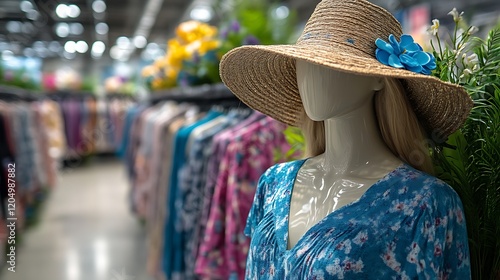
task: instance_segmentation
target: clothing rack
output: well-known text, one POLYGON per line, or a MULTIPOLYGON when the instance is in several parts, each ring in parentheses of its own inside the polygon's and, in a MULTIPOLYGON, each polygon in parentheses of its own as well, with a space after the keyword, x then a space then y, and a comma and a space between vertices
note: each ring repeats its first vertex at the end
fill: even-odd
POLYGON ((126 99, 134 101, 137 99, 133 98, 135 97, 128 94, 116 93, 109 93, 111 94, 106 94, 105 97, 106 100, 121 99, 126 99))
POLYGON ((85 99, 89 98, 96 99, 96 97, 93 93, 84 91, 56 91, 58 92, 49 93, 45 94, 45 97, 55 101, 65 99, 71 98, 72 99, 85 99))
POLYGON ((39 100, 39 96, 29 91, 19 88, 7 86, 0 85, 0 100, 7 101, 25 101, 30 102, 34 101, 39 100))
POLYGON ((174 101, 180 103, 191 103, 197 105, 202 109, 209 109, 215 105, 226 108, 248 108, 245 104, 240 101, 224 84, 220 83, 218 84, 210 85, 206 85, 190 88, 178 88, 153 94, 148 101, 149 105, 154 105, 163 101, 174 101))

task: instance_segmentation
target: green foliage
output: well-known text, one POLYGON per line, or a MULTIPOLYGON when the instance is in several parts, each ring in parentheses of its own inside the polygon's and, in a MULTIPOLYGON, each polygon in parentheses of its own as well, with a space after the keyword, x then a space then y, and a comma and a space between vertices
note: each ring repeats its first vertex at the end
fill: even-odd
MULTIPOLYGON (((500 28, 496 28, 490 31, 486 41, 476 37, 472 38, 469 33, 470 27, 461 36, 457 26, 463 22, 457 21, 451 40, 451 46, 440 44, 438 49, 433 46, 438 66, 433 75, 443 80, 462 85, 468 91, 474 102, 474 106, 469 117, 461 129, 448 138, 447 147, 437 146, 433 154, 436 166, 437 175, 448 183, 457 191, 463 203, 468 229, 472 274, 473 279, 499 279, 500 275, 500 134, 500 80, 499 76, 500 54, 500 28)), ((440 39, 438 35, 436 40, 440 43, 440 39)))
POLYGON ((286 161, 291 161, 297 159, 303 155, 306 149, 305 145, 305 141, 302 133, 300 129, 296 127, 289 126, 284 132, 285 138, 290 145, 290 149, 286 153, 282 153, 280 149, 276 149, 275 154, 275 159, 280 160, 282 159, 286 161))
POLYGON ((5 85, 12 86, 24 89, 31 90, 39 90, 41 87, 41 85, 37 83, 30 78, 25 69, 15 70, 17 71, 11 70, 7 70, 2 66, 2 62, 0 60, 0 84, 5 85))

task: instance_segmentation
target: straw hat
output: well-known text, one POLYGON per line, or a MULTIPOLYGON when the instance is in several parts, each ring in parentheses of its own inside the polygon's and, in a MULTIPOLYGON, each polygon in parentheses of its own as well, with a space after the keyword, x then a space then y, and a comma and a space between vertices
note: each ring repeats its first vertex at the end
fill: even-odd
POLYGON ((471 99, 462 87, 442 81, 434 77, 384 65, 375 58, 376 42, 377 37, 386 40, 392 33, 398 40, 402 33, 401 25, 389 12, 382 8, 363 0, 323 0, 316 8, 306 25, 305 29, 295 45, 253 46, 244 46, 232 50, 223 57, 220 66, 220 73, 223 81, 230 90, 248 106, 287 124, 295 126, 300 126, 300 115, 303 107, 297 85, 295 66, 296 59, 301 59, 340 71, 364 75, 399 78, 405 89, 408 97, 417 116, 429 133, 445 138, 460 127, 467 117, 473 105, 471 99))

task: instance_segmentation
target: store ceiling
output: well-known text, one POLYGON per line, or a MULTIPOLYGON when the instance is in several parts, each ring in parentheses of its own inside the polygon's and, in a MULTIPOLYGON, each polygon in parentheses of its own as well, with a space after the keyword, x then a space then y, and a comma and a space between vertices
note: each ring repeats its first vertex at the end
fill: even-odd
MULTIPOLYGON (((117 44, 117 39, 121 37, 132 39, 138 35, 144 35, 148 42, 164 43, 175 27, 187 14, 186 12, 192 3, 210 0, 167 0, 0 0, 0 52, 7 50, 17 55, 28 55, 40 57, 55 57, 63 55, 64 44, 69 41, 75 42, 84 41, 88 49, 85 53, 90 56, 93 42, 102 41, 105 48, 105 54, 109 54, 112 46, 117 44), (69 12, 70 16, 59 16, 56 9, 61 4, 70 5, 65 12, 69 12), (105 3, 105 11, 103 11, 102 3, 105 3), (79 13, 75 12, 75 7, 78 7, 79 13), (96 6, 96 2, 102 4, 96 6)), ((432 7, 432 16, 444 15, 455 6, 459 9, 477 13, 500 10, 500 0, 443 0, 439 1, 421 0, 370 0, 375 3, 393 11, 400 8, 428 1, 432 7)), ((299 17, 302 21, 306 21, 316 5, 321 0, 281 0, 292 8, 298 11, 299 17)), ((127 55, 139 54, 144 42, 139 40, 139 47, 133 47, 127 55)))
MULTIPOLYGON (((168 36, 167 32, 177 25, 190 3, 190 0, 98 0, 99 5, 93 7, 94 0, 0 0, 0 42, 6 42, 10 42, 9 47, 15 54, 21 54, 25 48, 30 48, 35 51, 40 48, 40 44, 45 44, 46 49, 56 50, 57 41, 61 47, 68 41, 83 41, 87 43, 89 48, 94 41, 103 41, 105 45, 111 47, 121 35, 131 39, 139 33, 145 35, 149 41, 164 41, 168 36), (58 4, 66 4, 70 16, 60 17, 57 12, 58 4), (155 12, 149 15, 150 19, 145 19, 147 11, 148 1, 155 12), (148 26, 147 21, 152 22, 152 26, 141 31, 141 18, 148 26), (48 48, 51 42, 54 48, 48 48), (97 33, 96 26, 100 29, 97 33), (79 13, 74 11, 79 9, 79 13)), ((54 55, 46 52, 45 55, 54 55)))

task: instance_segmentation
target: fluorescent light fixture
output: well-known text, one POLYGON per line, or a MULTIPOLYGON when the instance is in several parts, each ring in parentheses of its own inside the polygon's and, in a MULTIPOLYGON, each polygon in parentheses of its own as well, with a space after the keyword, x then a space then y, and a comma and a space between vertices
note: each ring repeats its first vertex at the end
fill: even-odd
POLYGON ((108 25, 107 24, 103 22, 98 22, 95 27, 96 33, 100 35, 104 35, 108 33, 109 29, 108 25))
POLYGON ((107 7, 104 1, 100 0, 95 0, 92 4, 92 8, 94 12, 98 13, 102 13, 105 12, 107 7))
POLYGON ((141 35, 137 35, 139 36, 135 36, 133 40, 134 46, 137 48, 144 48, 146 46, 147 42, 147 38, 141 35))
POLYGON ((213 13, 211 8, 207 6, 203 5, 201 6, 197 6, 192 9, 190 13, 190 17, 194 20, 205 22, 207 22, 211 20, 213 16, 213 13))
POLYGON ((93 56, 94 54, 98 54, 102 55, 104 52, 106 47, 103 41, 97 41, 93 43, 91 52, 92 52, 93 56))
POLYGON ((2 59, 6 61, 11 60, 13 57, 14 59, 14 53, 12 51, 8 50, 4 50, 3 52, 2 50, 2 59))
POLYGON ((66 18, 70 15, 68 15, 70 9, 69 8, 66 4, 59 4, 56 8, 56 13, 59 18, 66 18))
POLYGON ((56 26, 56 30, 55 30, 58 37, 64 38, 68 36, 70 32, 70 28, 68 24, 66 23, 58 23, 56 26))
POLYGON ((277 7, 274 12, 274 15, 276 18, 281 20, 286 18, 288 17, 290 12, 289 13, 289 8, 286 6, 282 5, 282 6, 277 7))
POLYGON ((76 51, 76 42, 72 41, 67 41, 64 46, 64 50, 68 53, 75 53, 76 51))
POLYGON ((88 51, 88 44, 84 41, 79 41, 76 43, 75 50, 80 53, 84 53, 88 51))
POLYGON ((126 50, 119 47, 120 46, 114 45, 110 50, 110 56, 115 60, 123 61, 127 61, 129 58, 130 53, 126 50))
POLYGON ((35 55, 35 51, 31 48, 25 48, 23 51, 23 55, 27 57, 33 57, 35 55))
POLYGON ((25 1, 21 1, 20 6, 20 8, 23 12, 27 13, 32 10, 33 10, 33 4, 29 1, 23 0, 25 1))
POLYGON ((69 26, 70 33, 74 35, 81 35, 83 33, 84 29, 83 25, 80 23, 71 23, 69 26))
POLYGON ((48 48, 51 52, 57 53, 61 51, 61 44, 57 41, 53 41, 49 43, 48 48))
POLYGON ((129 48, 131 45, 130 39, 124 36, 119 36, 116 41, 116 45, 121 49, 129 49, 129 48))
POLYGON ((26 14, 27 18, 31 20, 37 20, 39 16, 39 15, 38 11, 37 11, 33 9, 29 11, 26 14))
POLYGON ((23 25, 21 22, 17 21, 9 21, 8 23, 7 21, 6 27, 7 31, 11 33, 20 33, 22 31, 23 25))
POLYGON ((77 55, 73 52, 74 53, 64 52, 63 51, 62 56, 65 58, 69 60, 74 59, 76 56, 77 55))
POLYGON ((67 13, 68 17, 75 18, 79 16, 81 12, 80 8, 76 5, 73 4, 68 6, 68 10, 67 13))

